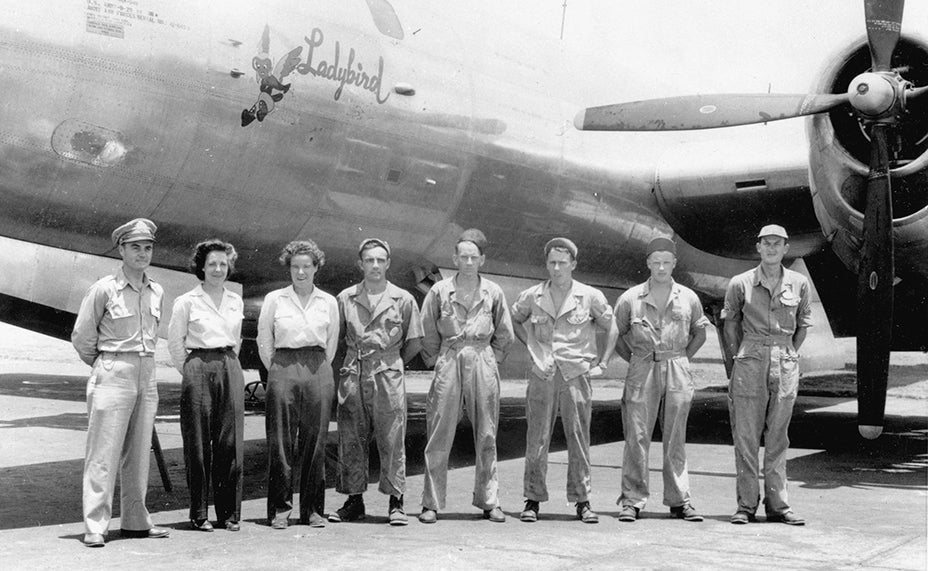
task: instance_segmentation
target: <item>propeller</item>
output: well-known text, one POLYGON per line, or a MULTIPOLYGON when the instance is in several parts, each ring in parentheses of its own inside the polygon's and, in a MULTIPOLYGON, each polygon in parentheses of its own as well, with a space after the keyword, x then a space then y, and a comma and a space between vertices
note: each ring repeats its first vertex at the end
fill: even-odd
POLYGON ((579 112, 573 121, 577 129, 605 131, 665 131, 707 129, 768 122, 826 112, 846 102, 852 106, 863 125, 869 130, 871 145, 863 228, 863 241, 858 271, 858 333, 857 337, 858 377, 858 424, 861 435, 869 439, 876 438, 882 432, 892 328, 894 268, 892 198, 890 167, 890 142, 909 101, 928 93, 928 86, 915 88, 891 67, 891 59, 899 40, 905 0, 864 0, 868 44, 871 56, 871 70, 856 76, 844 94, 729 94, 684 96, 590 107, 579 112))

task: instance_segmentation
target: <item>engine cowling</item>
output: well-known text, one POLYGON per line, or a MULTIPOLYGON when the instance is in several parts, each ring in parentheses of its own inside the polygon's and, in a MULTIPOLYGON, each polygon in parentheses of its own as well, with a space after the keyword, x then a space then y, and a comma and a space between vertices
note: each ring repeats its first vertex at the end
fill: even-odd
MULTIPOLYGON (((840 106, 828 113, 811 116, 807 121, 813 206, 819 222, 835 253, 848 268, 856 273, 859 262, 862 239, 870 143, 867 133, 849 106, 840 106)), ((897 130, 891 166, 892 181, 893 233, 897 281, 922 280, 928 275, 928 168, 928 96, 910 102, 897 130)), ((870 53, 864 38, 833 57, 812 92, 820 93, 839 93, 845 91, 857 75, 867 71, 870 65, 870 53)), ((918 86, 928 85, 928 44, 923 38, 903 34, 893 56, 892 67, 901 71, 903 77, 918 86)))

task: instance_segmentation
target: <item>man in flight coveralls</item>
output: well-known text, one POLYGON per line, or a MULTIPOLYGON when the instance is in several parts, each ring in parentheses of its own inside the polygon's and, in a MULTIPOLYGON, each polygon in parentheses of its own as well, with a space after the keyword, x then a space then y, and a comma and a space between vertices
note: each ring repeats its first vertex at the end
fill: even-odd
POLYGON ((788 234, 781 225, 766 225, 758 234, 756 248, 761 258, 760 266, 731 278, 726 294, 723 312, 725 341, 729 355, 733 355, 729 393, 730 418, 735 451, 737 510, 729 520, 734 524, 746 524, 754 521, 760 499, 758 454, 762 436, 764 441, 764 502, 767 520, 802 526, 806 521, 791 510, 787 495, 786 461, 789 444, 788 428, 799 384, 799 349, 811 324, 811 286, 803 275, 783 267, 782 261, 789 248, 788 234))

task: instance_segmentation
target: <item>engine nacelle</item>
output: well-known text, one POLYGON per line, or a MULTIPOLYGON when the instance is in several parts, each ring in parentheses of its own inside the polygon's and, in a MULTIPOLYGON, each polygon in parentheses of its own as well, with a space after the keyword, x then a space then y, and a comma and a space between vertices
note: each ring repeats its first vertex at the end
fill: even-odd
MULTIPOLYGON (((850 106, 841 106, 828 113, 811 116, 807 121, 807 131, 810 142, 810 179, 812 186, 812 198, 818 220, 834 251, 847 267, 856 273, 860 257, 869 163, 870 143, 867 131, 858 120, 850 106)), ((904 281, 910 276, 928 276, 928 168, 928 97, 924 96, 910 102, 895 131, 897 137, 891 143, 895 153, 891 158, 893 225, 896 277, 904 281)), ((856 76, 867 71, 870 65, 870 53, 864 38, 829 60, 833 62, 822 74, 820 83, 811 90, 817 93, 844 93, 856 76)), ((928 85, 928 43, 923 39, 909 35, 902 35, 893 57, 892 66, 907 80, 918 86, 928 85)))

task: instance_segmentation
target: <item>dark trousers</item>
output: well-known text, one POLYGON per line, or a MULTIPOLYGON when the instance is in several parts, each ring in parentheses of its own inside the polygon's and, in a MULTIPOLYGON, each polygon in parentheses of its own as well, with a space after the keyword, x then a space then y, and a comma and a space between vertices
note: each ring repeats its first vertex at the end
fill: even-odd
POLYGON ((190 353, 184 365, 180 411, 180 420, 186 468, 186 476, 190 497, 190 519, 208 519, 209 486, 212 482, 217 521, 240 521, 241 512, 243 473, 244 380, 238 359, 231 349, 195 350, 190 353))
POLYGON ((334 381, 332 368, 322 348, 309 347, 297 349, 276 349, 268 375, 266 399, 266 423, 268 458, 268 488, 267 515, 269 520, 279 517, 288 517, 293 507, 293 467, 298 461, 301 465, 300 476, 300 520, 306 524, 312 512, 322 515, 324 511, 325 477, 325 449, 334 393, 334 381))

